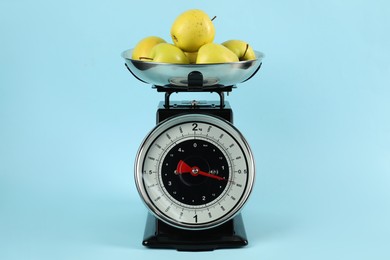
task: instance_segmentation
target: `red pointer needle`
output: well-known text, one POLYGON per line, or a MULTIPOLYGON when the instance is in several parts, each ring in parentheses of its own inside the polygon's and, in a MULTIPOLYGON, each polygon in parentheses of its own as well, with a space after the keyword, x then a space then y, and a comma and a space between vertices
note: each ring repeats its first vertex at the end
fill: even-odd
POLYGON ((198 168, 200 167, 194 166, 192 167, 187 164, 182 160, 180 160, 177 167, 176 172, 178 174, 189 173, 193 176, 197 176, 200 175, 211 178, 219 180, 226 180, 225 178, 212 174, 205 172, 202 171, 198 168))

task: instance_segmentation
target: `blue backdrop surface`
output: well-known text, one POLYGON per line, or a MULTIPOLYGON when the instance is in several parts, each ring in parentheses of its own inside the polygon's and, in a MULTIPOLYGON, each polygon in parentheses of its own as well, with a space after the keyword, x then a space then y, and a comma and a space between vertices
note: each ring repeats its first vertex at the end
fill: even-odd
POLYGON ((191 259, 223 257, 227 259, 389 259, 390 225, 390 5, 386 0, 329 1, 265 1, 243 0, 238 2, 216 1, 131 1, 92 1, 2 0, 0 4, 0 259, 145 259, 154 257, 161 259, 191 259), (245 249, 195 253, 186 253, 169 250, 147 250, 141 244, 147 211, 136 191, 133 175, 133 166, 136 152, 144 136, 154 127, 156 107, 163 96, 131 76, 124 67, 121 52, 132 47, 144 36, 158 35, 169 41, 170 26, 177 15, 191 8, 203 9, 211 16, 216 15, 216 43, 235 38, 246 40, 265 55, 262 69, 253 79, 241 84, 227 98, 234 110, 235 123, 251 145, 256 160, 257 174, 253 194, 242 211, 250 244, 245 249))

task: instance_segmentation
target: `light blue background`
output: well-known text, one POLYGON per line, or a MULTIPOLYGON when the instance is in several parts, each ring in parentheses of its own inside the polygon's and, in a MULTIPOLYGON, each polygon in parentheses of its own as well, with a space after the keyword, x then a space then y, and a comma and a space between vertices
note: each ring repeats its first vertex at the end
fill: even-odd
POLYGON ((156 1, 93 1, 1 0, 0 5, 0 259, 148 259, 211 259, 217 257, 247 259, 390 259, 390 226, 390 6, 387 0, 267 1, 188 1, 178 0, 156 1), (190 8, 204 9, 210 16, 216 15, 216 42, 234 38, 245 39, 266 55, 262 69, 253 79, 240 85, 227 99, 235 111, 235 124, 250 142, 257 164, 257 177, 255 189, 243 213, 250 245, 242 250, 223 250, 201 253, 184 253, 171 250, 148 250, 141 246, 146 214, 146 210, 135 189, 133 178, 133 166, 136 150, 147 132, 154 126, 156 106, 163 96, 132 77, 125 68, 120 53, 145 36, 158 35, 169 40, 170 25, 178 14, 190 8))

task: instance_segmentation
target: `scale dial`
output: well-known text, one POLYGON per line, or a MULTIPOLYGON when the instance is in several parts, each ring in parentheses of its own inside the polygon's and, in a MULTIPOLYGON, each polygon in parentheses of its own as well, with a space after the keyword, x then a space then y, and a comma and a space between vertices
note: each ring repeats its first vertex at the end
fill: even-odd
POLYGON ((201 114, 186 114, 166 120, 155 127, 144 140, 138 152, 135 165, 135 178, 137 188, 142 198, 153 214, 161 220, 175 227, 186 229, 205 229, 217 226, 233 218, 240 210, 245 203, 252 189, 255 171, 253 158, 249 147, 243 136, 231 123, 213 116, 201 114))

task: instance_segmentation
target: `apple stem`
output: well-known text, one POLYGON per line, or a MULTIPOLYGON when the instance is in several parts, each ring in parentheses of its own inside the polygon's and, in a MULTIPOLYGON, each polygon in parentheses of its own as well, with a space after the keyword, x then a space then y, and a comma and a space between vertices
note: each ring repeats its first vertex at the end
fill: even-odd
POLYGON ((148 60, 152 61, 154 59, 147 57, 139 57, 140 60, 148 60))
POLYGON ((243 55, 241 56, 244 57, 245 56, 249 47, 249 44, 246 44, 246 48, 243 55))
POLYGON ((211 21, 215 21, 213 20, 217 18, 217 16, 214 16, 211 20, 211 21))

